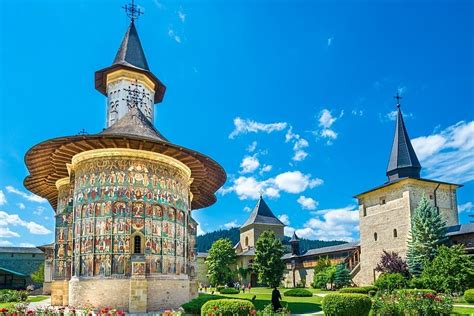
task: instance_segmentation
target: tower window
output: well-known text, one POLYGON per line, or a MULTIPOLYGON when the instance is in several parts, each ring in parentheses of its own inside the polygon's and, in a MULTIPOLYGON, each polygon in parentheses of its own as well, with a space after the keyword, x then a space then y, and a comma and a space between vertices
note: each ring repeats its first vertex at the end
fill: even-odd
POLYGON ((377 241, 378 240, 378 236, 376 232, 374 234, 374 240, 377 241))
POLYGON ((364 205, 363 210, 363 215, 364 217, 367 216, 367 211, 364 205))
POLYGON ((380 204, 384 205, 385 203, 386 205, 386 198, 385 197, 381 197, 380 200, 380 204))
POLYGON ((433 200, 433 195, 431 193, 429 196, 430 200, 433 200))
POLYGON ((398 237, 397 229, 393 229, 393 237, 396 238, 398 237))
POLYGON ((245 239, 245 246, 248 246, 248 236, 246 236, 245 239))
POLYGON ((134 254, 138 254, 142 253, 141 248, 141 236, 137 235, 135 236, 134 237, 134 254))

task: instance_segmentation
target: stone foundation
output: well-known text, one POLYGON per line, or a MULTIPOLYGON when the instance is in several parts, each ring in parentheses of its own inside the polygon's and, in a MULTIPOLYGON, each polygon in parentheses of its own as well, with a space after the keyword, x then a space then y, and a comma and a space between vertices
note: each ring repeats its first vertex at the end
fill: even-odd
MULTIPOLYGON (((163 275, 138 279, 105 279, 84 279, 72 278, 69 282, 69 305, 77 307, 88 305, 97 308, 109 306, 131 312, 136 313, 155 311, 160 311, 168 309, 176 309, 189 300, 197 295, 197 281, 190 281, 186 275, 163 275)), ((67 302, 64 304, 57 304, 53 299, 57 294, 53 285, 52 305, 68 305, 67 302)))
POLYGON ((59 280, 57 281, 52 281, 51 284, 51 305, 56 306, 66 306, 68 305, 69 295, 69 290, 68 281, 66 280, 59 280))
POLYGON ((50 295, 51 293, 51 286, 52 282, 51 281, 49 282, 45 282, 43 283, 42 292, 43 295, 50 295))

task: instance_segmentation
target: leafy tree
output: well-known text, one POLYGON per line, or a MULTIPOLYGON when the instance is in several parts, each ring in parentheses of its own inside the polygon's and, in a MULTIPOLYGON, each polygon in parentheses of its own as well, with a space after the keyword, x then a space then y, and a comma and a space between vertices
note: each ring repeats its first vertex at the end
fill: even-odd
POLYGON ((36 271, 32 272, 30 276, 33 281, 33 282, 38 283, 43 283, 44 281, 44 270, 45 266, 43 262, 38 268, 36 271))
POLYGON ((384 273, 399 273, 407 277, 409 276, 408 266, 406 261, 401 258, 398 253, 394 252, 388 252, 384 250, 380 260, 375 269, 376 271, 384 273))
POLYGON ((245 268, 242 267, 238 267, 236 271, 236 272, 239 277, 241 282, 245 282, 244 281, 247 277, 249 270, 245 268))
POLYGON ((350 271, 346 268, 346 264, 345 263, 341 263, 336 266, 336 269, 334 275, 334 285, 336 289, 337 289, 341 288, 345 286, 349 286, 351 283, 350 271))
POLYGON ((392 292, 393 290, 406 288, 408 284, 406 277, 399 273, 382 273, 375 282, 374 284, 379 290, 392 292))
POLYGON ((456 245, 452 247, 440 246, 438 249, 438 255, 431 261, 425 262, 424 269, 420 277, 424 287, 432 289, 437 291, 451 293, 461 293, 470 288, 474 287, 474 261, 465 252, 464 245, 456 245))
POLYGON ((331 262, 329 258, 327 256, 323 258, 322 258, 317 262, 315 267, 314 268, 314 275, 315 275, 323 271, 327 268, 331 266, 331 262))
POLYGON ((231 269, 231 265, 235 264, 236 258, 235 251, 230 240, 228 239, 219 239, 213 243, 209 251, 209 255, 206 260, 208 271, 207 275, 209 279, 211 285, 215 286, 221 284, 226 284, 232 280, 233 272, 231 269))
POLYGON ((336 266, 332 265, 327 267, 323 270, 314 275, 313 280, 313 285, 312 283, 313 288, 317 288, 325 290, 327 289, 327 285, 329 284, 332 290, 336 271, 336 266))
POLYGON ((411 224, 411 230, 409 234, 407 260, 408 266, 410 273, 416 276, 420 274, 423 269, 423 262, 426 260, 431 260, 437 255, 437 247, 447 241, 446 232, 446 224, 438 210, 431 205, 427 198, 423 195, 420 202, 414 212, 411 224))
POLYGON ((274 231, 264 231, 259 237, 255 246, 255 255, 253 267, 258 276, 259 282, 268 286, 273 287, 279 286, 281 281, 283 278, 284 264, 281 258, 284 252, 281 240, 276 238, 274 231))

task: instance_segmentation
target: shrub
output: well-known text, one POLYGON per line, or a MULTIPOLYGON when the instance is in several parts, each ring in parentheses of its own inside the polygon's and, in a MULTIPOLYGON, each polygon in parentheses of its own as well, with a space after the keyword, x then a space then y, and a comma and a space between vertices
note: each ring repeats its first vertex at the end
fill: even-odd
POLYGON ((201 309, 204 304, 209 301, 218 299, 223 298, 222 296, 214 295, 203 294, 186 303, 181 306, 184 310, 186 313, 191 314, 197 315, 201 313, 201 309))
POLYGON ((0 303, 14 302, 18 302, 25 301, 28 297, 28 292, 26 291, 21 291, 4 289, 0 291, 0 303))
POLYGON ((371 299, 367 295, 361 294, 347 293, 349 294, 329 294, 325 296, 322 303, 322 307, 325 315, 330 316, 365 316, 369 315, 372 303, 371 299))
POLYGON ((241 292, 238 289, 234 288, 224 288, 219 290, 219 293, 224 294, 238 294, 241 292))
POLYGON ((361 287, 353 287, 343 288, 338 292, 343 293, 351 293, 368 294, 372 291, 376 292, 377 288, 378 287, 372 286, 365 286, 361 287))
POLYGON ((464 292, 464 300, 469 303, 474 303, 474 289, 469 289, 464 292))
POLYGON ((209 301, 204 304, 201 309, 201 315, 215 315, 230 316, 239 315, 246 316, 252 313, 255 313, 255 307, 252 302, 246 300, 234 299, 218 299, 209 301))
POLYGON ((312 287, 314 288, 318 288, 326 290, 327 289, 327 285, 330 284, 332 290, 333 281, 334 283, 334 278, 336 271, 336 266, 329 266, 322 271, 314 275, 312 287))
POLYGON ((341 263, 336 266, 336 270, 334 276, 334 283, 336 290, 345 286, 349 286, 351 283, 350 271, 346 268, 346 264, 345 263, 341 263))
POLYGON ((407 287, 408 283, 407 279, 401 274, 397 273, 384 273, 379 276, 374 285, 380 290, 384 291, 388 291, 390 292, 396 289, 400 289, 405 288, 407 287))
POLYGON ((301 297, 312 297, 312 292, 311 292, 308 290, 300 288, 295 288, 297 289, 291 289, 289 290, 284 292, 284 296, 301 297))
POLYGON ((395 291, 396 293, 413 294, 421 293, 422 294, 431 294, 435 295, 437 294, 436 291, 429 289, 400 289, 395 291))
POLYGON ((410 291, 395 291, 397 292, 379 294, 374 298, 373 309, 373 315, 389 315, 393 316, 414 315, 448 315, 451 313, 453 305, 453 301, 451 297, 443 294, 437 295, 430 293, 425 293, 410 291))

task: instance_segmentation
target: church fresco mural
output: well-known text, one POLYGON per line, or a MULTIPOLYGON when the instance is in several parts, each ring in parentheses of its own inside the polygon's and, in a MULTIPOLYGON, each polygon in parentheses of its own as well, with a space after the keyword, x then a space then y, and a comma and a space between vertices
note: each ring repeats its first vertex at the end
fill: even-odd
POLYGON ((195 222, 190 222, 189 189, 189 181, 181 171, 163 163, 147 159, 127 157, 100 157, 81 161, 74 168, 72 186, 68 184, 61 187, 58 202, 56 226, 55 279, 68 278, 72 274, 78 277, 127 277, 132 275, 133 256, 137 254, 144 255, 143 267, 137 267, 138 274, 176 274, 187 273, 187 262, 195 257, 195 222), (135 236, 139 236, 140 246, 135 246, 135 236), (74 257, 74 267, 70 266, 74 257))

